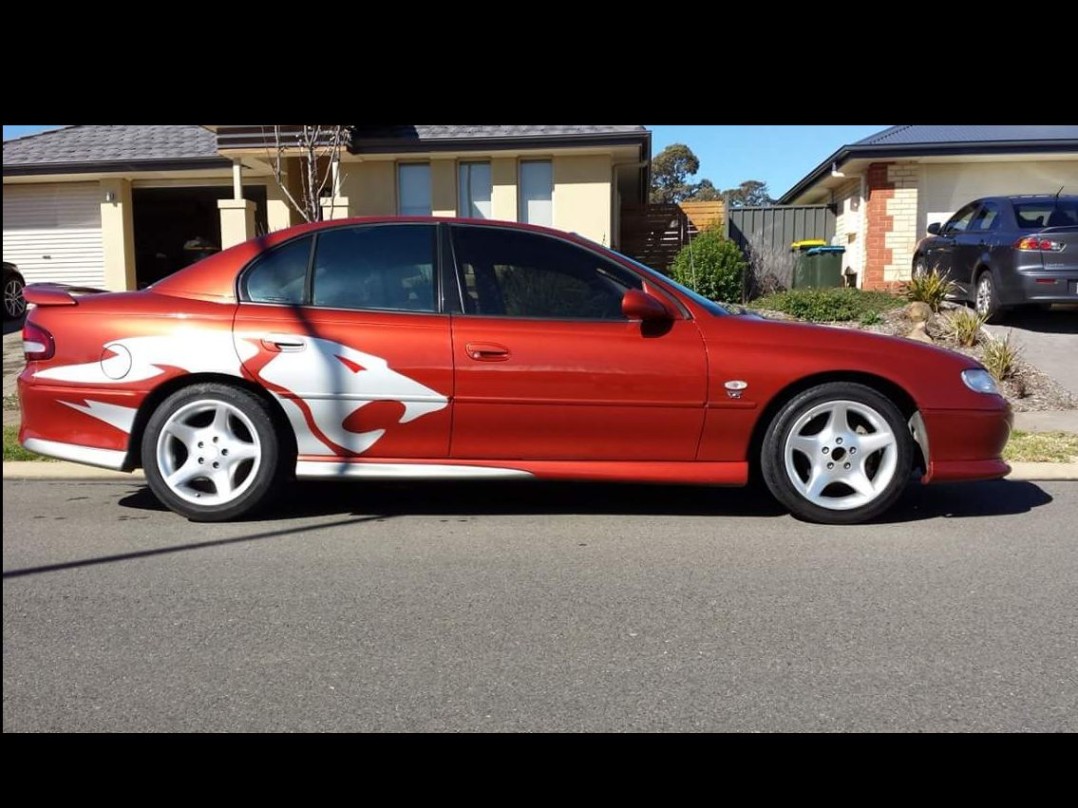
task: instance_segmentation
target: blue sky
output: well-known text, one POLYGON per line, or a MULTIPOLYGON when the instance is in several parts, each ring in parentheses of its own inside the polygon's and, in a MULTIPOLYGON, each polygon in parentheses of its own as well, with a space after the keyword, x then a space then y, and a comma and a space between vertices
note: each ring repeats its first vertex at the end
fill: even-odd
MULTIPOLYGON (((672 143, 683 143, 689 146, 700 160, 701 168, 694 180, 708 178, 720 190, 733 187, 746 180, 754 179, 766 182, 773 197, 780 196, 840 146, 854 142, 883 129, 887 125, 813 125, 809 126, 717 125, 672 126, 666 125, 647 125, 653 134, 653 155, 672 143)), ((3 126, 4 140, 50 129, 55 126, 3 126)))

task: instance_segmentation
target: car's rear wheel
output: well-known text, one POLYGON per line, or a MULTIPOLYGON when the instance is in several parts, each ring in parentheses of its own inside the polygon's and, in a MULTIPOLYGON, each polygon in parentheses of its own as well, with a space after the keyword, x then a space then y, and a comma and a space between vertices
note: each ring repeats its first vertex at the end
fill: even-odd
POLYGON ((912 440, 901 412, 891 401, 872 388, 857 383, 835 382, 812 387, 787 403, 773 420, 765 437, 761 456, 763 476, 772 494, 797 517, 810 521, 832 524, 852 524, 871 519, 891 507, 908 483, 913 463, 912 440))
POLYGON ((994 322, 1000 319, 1003 313, 995 287, 993 277, 990 271, 984 269, 977 278, 974 303, 976 312, 984 318, 986 322, 994 322))
POLYGON ((250 513, 266 502, 281 481, 280 442, 267 404, 250 392, 223 384, 205 383, 185 388, 168 397, 157 408, 147 424, 141 447, 143 467, 151 490, 170 509, 194 521, 226 521, 250 513))
POLYGON ((17 319, 23 316, 26 310, 26 303, 24 295, 25 282, 18 274, 5 272, 3 296, 5 317, 11 319, 17 319))

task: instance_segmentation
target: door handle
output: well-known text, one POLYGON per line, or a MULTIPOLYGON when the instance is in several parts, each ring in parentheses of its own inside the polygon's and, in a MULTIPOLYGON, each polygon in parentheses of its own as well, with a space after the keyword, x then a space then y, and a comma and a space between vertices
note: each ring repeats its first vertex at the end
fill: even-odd
POLYGON ((508 348, 502 345, 495 343, 467 343, 465 349, 468 356, 474 360, 481 361, 506 361, 510 356, 510 352, 508 348))
POLYGON ((273 351, 299 351, 304 349, 306 345, 305 339, 297 335, 272 333, 262 337, 261 342, 264 348, 273 351))

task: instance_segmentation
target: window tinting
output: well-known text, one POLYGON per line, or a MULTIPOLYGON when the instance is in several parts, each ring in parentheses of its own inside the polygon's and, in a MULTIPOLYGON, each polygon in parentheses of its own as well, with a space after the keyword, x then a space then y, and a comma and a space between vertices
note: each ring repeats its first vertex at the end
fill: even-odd
POLYGON ((432 225, 386 225, 378 226, 332 229, 320 233, 316 248, 312 294, 314 305, 335 308, 432 312, 436 310, 433 276, 436 228, 432 225))
POLYGON ((597 319, 624 319, 621 309, 621 299, 628 288, 642 288, 642 281, 631 272, 584 249, 550 237, 494 228, 454 227, 454 250, 464 285, 465 311, 470 314, 535 318, 597 319))
POLYGON ((948 221, 944 228, 944 231, 951 232, 962 232, 968 229, 973 216, 977 209, 977 204, 970 204, 959 211, 948 221))
POLYGON ((1078 225, 1078 201, 1061 199, 1041 202, 1015 203, 1014 207, 1019 229, 1036 229, 1044 227, 1074 226, 1078 225))
POLYGON ((304 302, 305 282, 311 246, 311 237, 303 237, 275 249, 260 258, 244 276, 241 298, 253 302, 300 305, 304 302))
POLYGON ((977 231, 997 230, 1001 225, 1001 209, 998 203, 991 201, 986 201, 974 220, 969 229, 977 231))

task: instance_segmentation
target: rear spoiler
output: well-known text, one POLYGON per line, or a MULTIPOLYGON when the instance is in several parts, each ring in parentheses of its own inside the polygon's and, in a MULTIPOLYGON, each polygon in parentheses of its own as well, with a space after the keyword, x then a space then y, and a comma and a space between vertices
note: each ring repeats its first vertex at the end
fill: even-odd
POLYGON ((40 306, 56 306, 77 305, 77 296, 85 294, 98 294, 107 293, 107 290, 94 288, 54 283, 36 283, 25 286, 23 293, 25 300, 29 303, 40 306))

